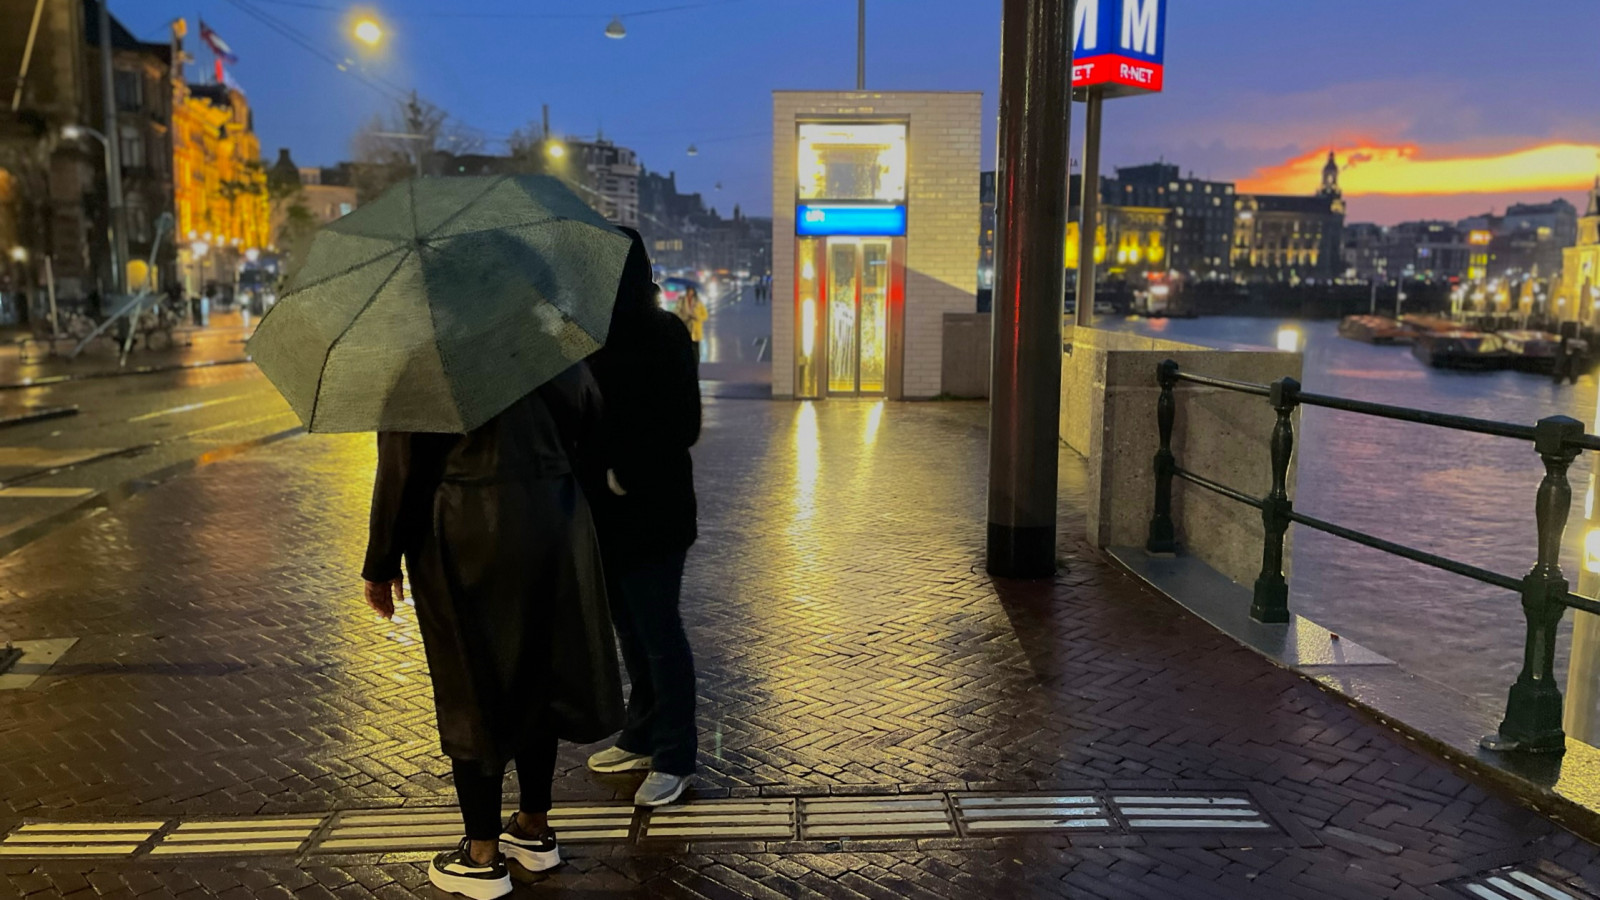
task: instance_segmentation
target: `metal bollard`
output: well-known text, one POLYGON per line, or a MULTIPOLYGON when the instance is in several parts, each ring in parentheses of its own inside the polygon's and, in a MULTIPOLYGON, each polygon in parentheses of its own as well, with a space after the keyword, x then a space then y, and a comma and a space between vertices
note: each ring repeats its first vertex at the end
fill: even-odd
POLYGON ((1581 451, 1567 442, 1584 434, 1584 424, 1565 415, 1542 419, 1536 424, 1535 447, 1547 470, 1537 492, 1538 562, 1524 579, 1521 595, 1527 630, 1523 668, 1509 693, 1506 714, 1496 734, 1486 736, 1479 744, 1489 750, 1561 754, 1565 749, 1562 694, 1555 681, 1553 666, 1557 628, 1565 612, 1564 598, 1569 588, 1559 560, 1563 537, 1571 506, 1572 493, 1567 474, 1570 466, 1581 451))
POLYGON ((1292 416, 1299 403, 1300 383, 1293 378, 1284 378, 1272 385, 1270 400, 1278 416, 1271 439, 1272 487, 1264 502, 1262 514, 1265 531, 1262 571, 1255 582, 1251 610, 1252 620, 1265 623, 1286 623, 1290 621, 1287 584, 1283 569, 1285 537, 1290 524, 1291 502, 1287 494, 1287 474, 1293 452, 1294 438, 1292 416))
POLYGON ((1175 417, 1174 388, 1178 380, 1179 366, 1174 360, 1166 360, 1158 365, 1157 378, 1161 391, 1158 401, 1159 448, 1153 461, 1156 481, 1154 511, 1150 525, 1146 549, 1151 554, 1172 554, 1177 552, 1175 528, 1171 515, 1172 484, 1176 468, 1175 458, 1170 447, 1175 417))

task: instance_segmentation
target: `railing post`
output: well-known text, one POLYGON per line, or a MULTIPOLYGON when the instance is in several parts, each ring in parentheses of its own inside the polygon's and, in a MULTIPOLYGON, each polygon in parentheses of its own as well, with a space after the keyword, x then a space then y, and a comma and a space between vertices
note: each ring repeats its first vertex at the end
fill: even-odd
POLYGON ((1285 535, 1289 527, 1292 504, 1287 494, 1287 474, 1293 452, 1294 438, 1292 416, 1299 403, 1300 383, 1292 378, 1284 378, 1271 385, 1270 401, 1278 416, 1271 438, 1272 488, 1264 501, 1263 518, 1265 533, 1262 570, 1255 583, 1251 613, 1252 620, 1265 623, 1286 623, 1290 621, 1287 584, 1283 569, 1285 535))
POLYGON ((1178 381, 1179 366, 1174 360, 1166 360, 1158 365, 1157 379, 1161 389, 1158 405, 1159 448, 1154 459, 1155 485, 1155 504, 1147 542, 1147 551, 1153 554, 1175 554, 1177 549, 1174 524, 1171 515, 1172 484, 1176 467, 1175 458, 1170 447, 1175 417, 1174 388, 1178 381))
POLYGON ((1559 556, 1573 496, 1567 470, 1581 451, 1568 442, 1584 435, 1584 424, 1568 416, 1555 416, 1540 420, 1536 425, 1535 444, 1547 471, 1537 491, 1538 561, 1523 581, 1522 602, 1527 628, 1524 663, 1516 683, 1511 687, 1505 716, 1496 734, 1485 737, 1480 744, 1490 750, 1556 753, 1565 751, 1563 724, 1562 695, 1556 683, 1553 668, 1557 628, 1565 612, 1564 597, 1570 587, 1560 568, 1559 556))

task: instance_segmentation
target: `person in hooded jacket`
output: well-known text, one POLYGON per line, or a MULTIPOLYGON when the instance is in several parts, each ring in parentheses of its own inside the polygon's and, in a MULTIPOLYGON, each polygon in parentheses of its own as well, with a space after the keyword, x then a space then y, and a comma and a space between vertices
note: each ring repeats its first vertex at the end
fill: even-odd
POLYGON ((655 808, 680 799, 696 766, 695 675, 692 651, 680 616, 679 601, 687 553, 697 536, 697 513, 690 448, 697 442, 701 425, 698 358, 687 327, 676 315, 660 308, 645 243, 636 230, 622 228, 633 240, 605 346, 588 360, 604 401, 602 433, 605 471, 591 473, 590 487, 612 615, 631 685, 625 726, 614 746, 589 757, 588 768, 601 773, 649 771, 634 799, 637 805, 655 808))

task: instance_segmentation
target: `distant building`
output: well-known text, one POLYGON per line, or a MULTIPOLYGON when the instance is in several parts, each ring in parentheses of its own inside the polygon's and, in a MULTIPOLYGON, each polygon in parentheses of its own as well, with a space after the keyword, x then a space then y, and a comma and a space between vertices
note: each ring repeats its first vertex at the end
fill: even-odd
POLYGON ((269 230, 269 246, 286 248, 302 236, 298 232, 329 223, 353 211, 357 205, 357 192, 346 169, 297 166, 287 148, 280 148, 277 161, 268 170, 268 181, 274 193, 269 230))
POLYGON ((639 180, 641 169, 635 151, 619 146, 603 138, 592 141, 567 139, 562 142, 566 151, 562 158, 567 170, 554 173, 568 176, 569 181, 577 181, 586 199, 607 219, 619 225, 637 228, 639 224, 639 180))
POLYGON ((1343 259, 1347 275, 1362 280, 1394 281, 1400 279, 1431 281, 1464 280, 1471 270, 1474 254, 1469 232, 1455 223, 1439 221, 1413 221, 1385 227, 1367 223, 1352 224, 1345 226, 1343 259))
POLYGON ((187 84, 180 78, 174 80, 173 127, 175 194, 180 268, 189 291, 199 293, 214 285, 230 291, 241 262, 272 246, 270 205, 259 141, 253 129, 253 116, 244 93, 231 85, 187 84))
MULTIPOLYGON (((1168 272, 1168 237, 1174 210, 1161 206, 1135 206, 1112 203, 1107 196, 1108 181, 1102 181, 1102 202, 1098 210, 1095 240, 1095 256, 1097 280, 1141 281, 1148 275, 1168 272)), ((1070 218, 1068 227, 1065 263, 1068 270, 1077 271, 1080 257, 1081 176, 1072 175, 1069 188, 1070 218)))
MULTIPOLYGON (((111 255, 106 236, 110 224, 102 143, 88 135, 69 141, 62 131, 71 124, 106 131, 105 103, 102 88, 98 6, 85 0, 0 0, 0 21, 17 27, 0 28, 0 69, 8 73, 5 100, 0 103, 0 247, 15 265, 0 268, 0 291, 25 288, 36 298, 44 281, 43 259, 50 257, 58 295, 69 302, 96 291, 103 295, 112 287, 111 255), (28 26, 38 13, 37 32, 28 26)), ((111 24, 113 95, 118 123, 106 137, 116 142, 121 158, 128 283, 133 287, 169 284, 174 268, 170 238, 155 248, 156 225, 173 207, 170 83, 173 76, 173 46, 139 40, 113 16, 111 24), (147 266, 152 249, 156 249, 154 273, 147 266)))
POLYGON ((1589 195, 1585 216, 1577 221, 1577 234, 1575 244, 1565 249, 1563 255, 1562 276, 1555 289, 1556 314, 1561 318, 1595 324, 1600 323, 1600 177, 1589 195))
POLYGON ((1346 207, 1338 181, 1339 168, 1334 154, 1330 152, 1319 191, 1311 196, 1275 195, 1240 195, 1235 202, 1236 218, 1233 260, 1236 278, 1249 281, 1289 282, 1334 280, 1344 270, 1343 233, 1346 207))
POLYGON ((1167 245, 1169 269, 1191 277, 1228 278, 1232 272, 1232 250, 1235 237, 1235 187, 1233 183, 1181 177, 1179 166, 1161 163, 1118 168, 1116 178, 1102 180, 1102 203, 1121 207, 1164 208, 1172 211, 1167 245))
POLYGON ((714 209, 707 206, 701 194, 680 192, 674 173, 661 174, 645 170, 639 177, 639 230, 645 238, 655 264, 665 271, 745 272, 752 276, 766 275, 771 269, 771 219, 746 217, 736 205, 732 219, 725 219, 714 209))

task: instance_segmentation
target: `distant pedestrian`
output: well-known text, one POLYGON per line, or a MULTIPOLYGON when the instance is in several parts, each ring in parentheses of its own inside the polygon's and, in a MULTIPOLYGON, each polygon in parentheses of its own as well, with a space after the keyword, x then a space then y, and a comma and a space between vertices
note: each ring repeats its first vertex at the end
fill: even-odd
POLYGON ((635 796, 635 804, 653 808, 680 799, 696 766, 695 675, 692 651, 680 615, 680 594, 687 553, 696 538, 697 516, 690 449, 698 439, 701 423, 697 356, 684 323, 656 305, 648 255, 638 234, 630 231, 633 241, 605 347, 589 359, 604 400, 605 470, 591 487, 613 618, 631 684, 626 725, 615 745, 588 758, 589 769, 604 773, 650 771, 635 796))
POLYGON ((678 307, 677 314, 688 329, 693 346, 695 361, 701 360, 700 350, 704 332, 704 323, 709 319, 709 313, 696 287, 690 286, 683 291, 678 307))

